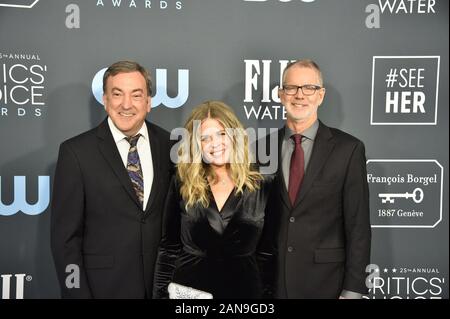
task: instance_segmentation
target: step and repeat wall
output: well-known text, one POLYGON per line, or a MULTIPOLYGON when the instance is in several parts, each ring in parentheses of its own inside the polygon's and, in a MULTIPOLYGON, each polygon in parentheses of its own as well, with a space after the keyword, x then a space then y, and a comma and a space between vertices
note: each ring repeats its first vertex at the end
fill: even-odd
POLYGON ((282 71, 289 61, 301 58, 312 58, 322 67, 327 94, 318 115, 326 125, 338 128, 358 137, 366 146, 372 229, 372 264, 368 269, 369 278, 375 278, 368 299, 448 298, 449 260, 448 176, 449 160, 449 4, 446 0, 106 0, 0 0, 0 286, 2 298, 60 298, 49 242, 51 189, 59 144, 64 140, 96 126, 106 117, 101 101, 101 78, 106 67, 115 61, 129 59, 137 61, 150 70, 154 81, 152 104, 148 119, 168 130, 182 126, 193 107, 205 100, 222 100, 231 105, 247 128, 279 128, 284 124, 285 114, 277 94, 282 71))

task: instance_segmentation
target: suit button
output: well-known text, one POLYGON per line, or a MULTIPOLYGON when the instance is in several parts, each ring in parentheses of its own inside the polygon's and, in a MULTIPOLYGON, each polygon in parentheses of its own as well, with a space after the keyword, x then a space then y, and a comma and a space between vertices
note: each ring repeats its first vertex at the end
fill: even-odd
POLYGON ((288 252, 293 252, 294 250, 295 249, 291 246, 290 246, 287 248, 288 252))
POLYGON ((290 217, 289 221, 292 223, 296 222, 295 221, 295 217, 290 217))
POLYGON ((144 218, 142 218, 141 221, 142 224, 145 224, 146 223, 146 219, 144 218))

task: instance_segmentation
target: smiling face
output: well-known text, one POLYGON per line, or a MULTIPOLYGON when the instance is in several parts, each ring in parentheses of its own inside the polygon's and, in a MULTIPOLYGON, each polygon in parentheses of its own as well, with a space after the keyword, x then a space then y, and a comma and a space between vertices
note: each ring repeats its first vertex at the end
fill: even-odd
MULTIPOLYGON (((287 116, 287 121, 288 125, 291 123, 300 123, 306 128, 313 124, 317 117, 317 112, 318 108, 322 102, 325 94, 325 88, 317 89, 312 95, 304 95, 300 88, 295 95, 287 95, 281 88, 279 91, 279 97, 286 110, 287 116)), ((283 86, 295 86, 314 85, 322 87, 317 71, 313 68, 300 66, 294 66, 287 70, 283 82, 283 86)))
POLYGON ((222 124, 218 121, 214 119, 210 118, 206 118, 201 124, 200 129, 200 136, 203 159, 212 166, 221 167, 225 165, 230 162, 230 153, 232 145, 232 142, 225 129, 222 124))
POLYGON ((128 136, 134 136, 141 128, 145 120, 147 113, 150 112, 150 98, 147 92, 146 80, 140 72, 134 71, 135 72, 120 73, 116 75, 108 77, 106 84, 106 91, 104 92, 103 99, 106 111, 117 128, 123 133, 128 136))

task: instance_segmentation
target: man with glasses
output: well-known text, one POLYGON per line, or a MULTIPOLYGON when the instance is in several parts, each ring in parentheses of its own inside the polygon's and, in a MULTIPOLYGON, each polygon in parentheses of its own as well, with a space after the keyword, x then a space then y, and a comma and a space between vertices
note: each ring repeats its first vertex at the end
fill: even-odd
POLYGON ((278 255, 274 292, 276 298, 359 298, 367 292, 365 267, 369 264, 370 256, 371 229, 369 219, 369 195, 366 174, 366 161, 364 144, 356 138, 337 129, 328 127, 319 120, 317 111, 323 100, 325 95, 321 71, 313 60, 300 60, 288 65, 284 71, 279 96, 287 114, 285 126, 278 131, 278 160, 277 185, 268 206, 266 231, 273 231, 278 255))

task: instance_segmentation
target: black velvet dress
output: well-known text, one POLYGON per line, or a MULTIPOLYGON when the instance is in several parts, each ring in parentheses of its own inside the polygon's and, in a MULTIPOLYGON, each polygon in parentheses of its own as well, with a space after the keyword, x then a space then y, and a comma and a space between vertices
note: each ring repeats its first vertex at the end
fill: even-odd
POLYGON ((211 191, 209 192, 210 200, 209 208, 198 205, 185 210, 185 203, 179 193, 179 181, 174 177, 169 188, 164 215, 163 234, 159 250, 155 272, 153 298, 168 298, 167 287, 170 281, 211 293, 215 299, 232 298, 261 298, 271 293, 274 255, 273 242, 271 235, 263 231, 265 213, 264 212, 273 178, 265 177, 258 190, 251 192, 244 189, 243 193, 237 195, 234 189, 223 206, 222 210, 219 212, 211 191))

